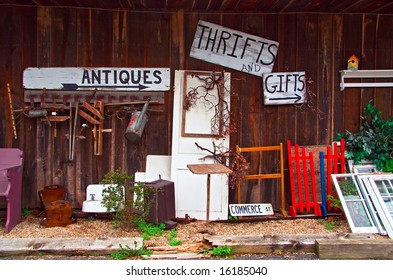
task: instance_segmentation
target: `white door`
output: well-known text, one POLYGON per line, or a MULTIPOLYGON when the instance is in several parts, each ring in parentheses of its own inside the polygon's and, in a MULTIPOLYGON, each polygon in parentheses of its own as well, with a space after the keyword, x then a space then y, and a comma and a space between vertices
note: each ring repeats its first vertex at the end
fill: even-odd
MULTIPOLYGON (((218 91, 216 87, 209 91, 209 95, 207 99, 198 99, 194 106, 187 110, 184 109, 184 100, 187 93, 193 90, 200 93, 199 95, 203 94, 207 79, 213 75, 213 72, 190 71, 179 71, 175 71, 175 77, 173 123, 172 148, 171 171, 171 179, 175 185, 175 196, 176 216, 183 219, 186 215, 199 220, 206 220, 207 182, 207 175, 200 175, 194 174, 187 168, 187 164, 214 163, 213 159, 204 157, 211 154, 198 148, 195 143, 204 148, 213 151, 213 142, 218 146, 229 148, 229 136, 224 137, 220 137, 216 127, 212 123, 213 119, 216 114, 209 100, 215 102, 218 100, 218 91)), ((224 175, 212 174, 211 179, 210 202, 210 220, 226 220, 228 217, 228 176, 224 175)), ((225 99, 228 106, 230 97, 228 92, 230 85, 230 74, 226 72, 224 77, 225 85, 225 99)))

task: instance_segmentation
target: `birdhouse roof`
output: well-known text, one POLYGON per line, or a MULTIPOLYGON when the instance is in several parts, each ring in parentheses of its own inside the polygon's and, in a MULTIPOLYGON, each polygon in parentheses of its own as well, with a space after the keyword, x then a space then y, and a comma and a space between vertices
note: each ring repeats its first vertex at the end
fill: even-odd
POLYGON ((348 60, 348 62, 353 61, 357 62, 360 60, 354 55, 352 55, 348 60))

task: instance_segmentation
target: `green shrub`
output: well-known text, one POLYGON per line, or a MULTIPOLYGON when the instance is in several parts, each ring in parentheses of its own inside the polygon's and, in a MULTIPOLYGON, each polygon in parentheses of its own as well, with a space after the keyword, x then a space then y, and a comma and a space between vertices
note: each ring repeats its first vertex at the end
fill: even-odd
POLYGON ((392 115, 389 119, 385 120, 381 118, 381 112, 373 105, 371 100, 364 109, 364 113, 361 117, 361 125, 358 133, 354 133, 347 131, 344 133, 338 133, 334 140, 337 141, 344 137, 346 146, 345 155, 347 159, 353 159, 356 164, 364 160, 370 160, 374 162, 378 170, 382 170, 388 172, 393 171, 393 119, 392 115))
POLYGON ((134 183, 132 180, 133 176, 121 171, 120 167, 116 171, 105 174, 104 179, 99 183, 107 185, 105 190, 104 188, 102 204, 109 210, 113 210, 115 214, 114 215, 113 222, 116 227, 120 224, 130 226, 136 226, 146 219, 150 210, 152 202, 156 194, 154 190, 141 183, 134 183))

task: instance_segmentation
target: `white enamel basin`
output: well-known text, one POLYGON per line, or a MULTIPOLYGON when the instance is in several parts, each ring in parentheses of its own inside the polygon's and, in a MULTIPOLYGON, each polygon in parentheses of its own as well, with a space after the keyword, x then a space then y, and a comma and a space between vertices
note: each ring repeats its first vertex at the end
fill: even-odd
POLYGON ((109 211, 108 210, 102 203, 103 194, 103 190, 107 188, 110 185, 98 184, 92 184, 87 186, 86 193, 86 199, 87 200, 83 201, 82 208, 82 212, 95 213, 102 213, 113 212, 113 210, 109 211))

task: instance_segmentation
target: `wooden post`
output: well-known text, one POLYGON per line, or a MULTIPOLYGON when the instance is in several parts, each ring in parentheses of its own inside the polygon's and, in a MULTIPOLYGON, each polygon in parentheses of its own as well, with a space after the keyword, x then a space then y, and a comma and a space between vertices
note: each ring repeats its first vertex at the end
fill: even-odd
POLYGON ((206 218, 206 222, 209 223, 209 219, 210 205, 210 174, 207 174, 207 203, 206 218))

